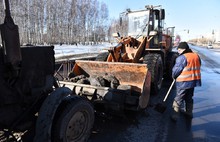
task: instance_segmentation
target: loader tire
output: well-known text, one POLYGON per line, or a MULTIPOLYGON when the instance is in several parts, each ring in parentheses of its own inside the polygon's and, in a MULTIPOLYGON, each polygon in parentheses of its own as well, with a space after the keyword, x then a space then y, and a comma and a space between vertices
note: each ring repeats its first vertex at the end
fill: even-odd
POLYGON ((108 57, 109 53, 107 52, 102 52, 104 53, 100 53, 99 56, 98 54, 95 60, 96 61, 106 61, 108 57))
POLYGON ((166 60, 166 73, 164 77, 166 80, 172 80, 172 69, 175 64, 175 61, 178 56, 178 53, 174 52, 169 52, 171 53, 168 53, 166 60))
POLYGON ((92 127, 93 127, 94 119, 94 110, 91 104, 86 100, 77 96, 71 96, 74 97, 69 100, 63 102, 56 113, 52 128, 52 141, 55 142, 70 142, 74 141, 81 142, 87 141, 90 135, 92 127))
POLYGON ((158 94, 160 90, 162 85, 163 75, 163 64, 162 59, 160 54, 155 53, 151 53, 144 56, 144 58, 143 63, 148 65, 147 66, 147 67, 151 74, 151 95, 156 95, 158 94))

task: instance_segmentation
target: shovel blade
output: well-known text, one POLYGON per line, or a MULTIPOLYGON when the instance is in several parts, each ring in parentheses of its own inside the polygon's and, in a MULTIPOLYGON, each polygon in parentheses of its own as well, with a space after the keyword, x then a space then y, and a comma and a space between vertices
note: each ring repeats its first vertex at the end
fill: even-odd
POLYGON ((164 104, 160 103, 155 106, 155 110, 161 113, 164 113, 166 109, 166 106, 164 104))

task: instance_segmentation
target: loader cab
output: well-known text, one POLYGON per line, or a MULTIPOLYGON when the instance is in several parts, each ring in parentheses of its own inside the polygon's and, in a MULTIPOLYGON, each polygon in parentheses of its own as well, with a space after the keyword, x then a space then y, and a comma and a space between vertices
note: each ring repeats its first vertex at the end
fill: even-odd
POLYGON ((154 37, 150 44, 152 48, 157 47, 157 49, 160 45, 161 40, 162 42, 162 34, 165 16, 165 10, 163 9, 155 9, 155 7, 151 6, 147 6, 145 7, 146 9, 144 10, 132 11, 129 9, 127 9, 127 11, 123 13, 123 18, 120 18, 120 25, 123 27, 127 27, 127 33, 126 35, 133 37, 137 39, 142 36, 149 36, 151 31, 155 31, 158 33, 154 37), (127 26, 124 26, 124 23, 127 22, 127 26))
POLYGON ((141 11, 133 11, 128 13, 127 15, 128 19, 127 18, 128 22, 128 36, 134 37, 138 38, 137 37, 141 36, 148 35, 148 27, 150 23, 149 22, 150 14, 149 12, 151 11, 143 10, 141 11))
POLYGON ((162 34, 164 26, 164 23, 165 13, 164 9, 156 9, 148 8, 150 12, 150 17, 149 21, 151 21, 148 23, 152 23, 148 30, 150 31, 148 32, 153 31, 157 31, 157 34, 150 43, 150 47, 152 48, 156 48, 161 47, 162 35, 164 34, 162 34))

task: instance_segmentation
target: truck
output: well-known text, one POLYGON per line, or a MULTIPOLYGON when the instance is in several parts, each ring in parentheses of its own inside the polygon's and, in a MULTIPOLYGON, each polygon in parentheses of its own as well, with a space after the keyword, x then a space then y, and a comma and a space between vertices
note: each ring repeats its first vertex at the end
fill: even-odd
POLYGON ((176 52, 172 52, 174 27, 164 28, 163 25, 165 17, 165 10, 157 7, 158 6, 146 6, 144 10, 131 11, 130 9, 121 14, 121 21, 125 22, 123 29, 127 29, 126 36, 120 36, 120 33, 113 34, 117 41, 117 45, 112 47, 106 48, 108 52, 104 52, 98 55, 94 61, 78 60, 74 61, 74 66, 65 80, 59 81, 60 85, 70 88, 74 94, 85 98, 91 102, 94 106, 95 110, 122 111, 137 111, 146 109, 151 95, 159 94, 162 84, 163 79, 172 79, 171 73, 177 54, 176 52))
POLYGON ((59 87, 54 76, 55 67, 54 48, 53 46, 20 46, 18 27, 14 22, 11 16, 9 6, 9 1, 5 0, 5 18, 4 23, 0 25, 2 44, 0 48, 0 141, 15 142, 15 141, 32 142, 30 141, 39 142, 55 142, 86 141, 90 135, 91 130, 94 122, 94 109, 92 104, 83 98, 72 94, 72 92, 69 88, 63 87, 59 87))

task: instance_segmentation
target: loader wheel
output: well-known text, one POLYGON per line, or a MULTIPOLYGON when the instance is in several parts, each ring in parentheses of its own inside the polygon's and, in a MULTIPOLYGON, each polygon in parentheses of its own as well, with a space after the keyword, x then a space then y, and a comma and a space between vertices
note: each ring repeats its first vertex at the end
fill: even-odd
POLYGON ((99 56, 98 54, 95 60, 96 61, 106 61, 108 57, 109 53, 107 52, 102 52, 104 53, 100 53, 99 56))
POLYGON ((166 70, 165 79, 170 80, 172 80, 172 69, 175 64, 175 61, 178 56, 178 53, 174 52, 170 52, 169 54, 168 52, 168 55, 166 59, 167 63, 166 61, 166 70))
POLYGON ((88 101, 81 98, 77 96, 72 96, 73 98, 69 100, 64 102, 63 104, 63 101, 60 108, 59 106, 57 113, 56 113, 54 122, 52 128, 52 138, 53 142, 82 142, 87 141, 88 137, 89 138, 94 121, 94 110, 92 106, 88 101))
POLYGON ((163 65, 162 61, 161 56, 160 54, 153 53, 149 53, 151 54, 148 54, 144 56, 144 60, 143 63, 148 65, 147 66, 147 67, 151 74, 151 95, 155 94, 156 95, 158 94, 160 90, 162 85, 163 71, 163 65))

